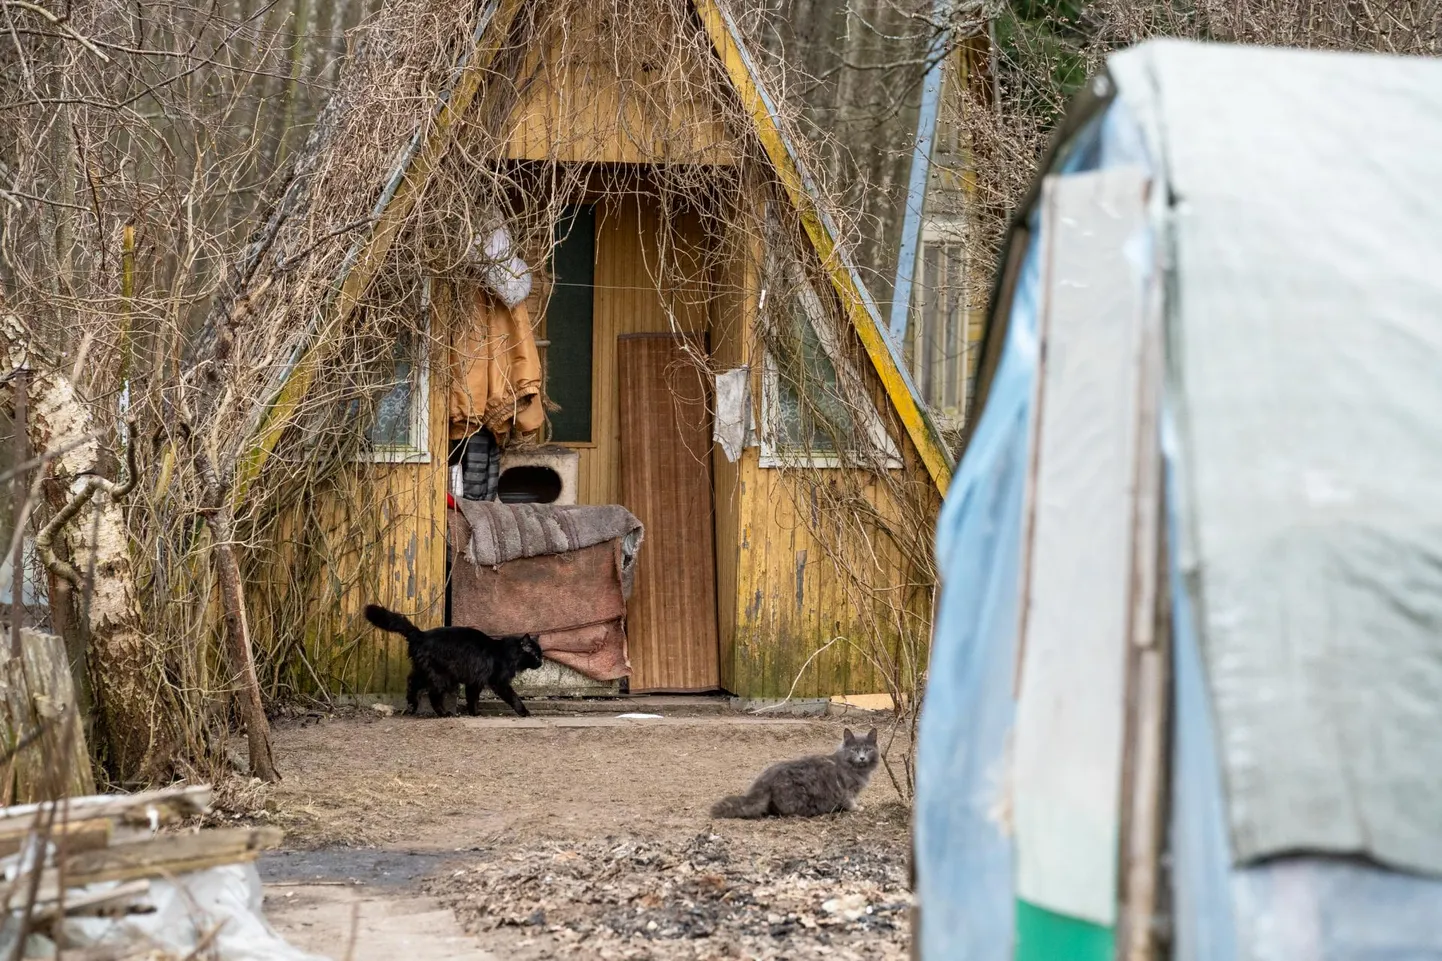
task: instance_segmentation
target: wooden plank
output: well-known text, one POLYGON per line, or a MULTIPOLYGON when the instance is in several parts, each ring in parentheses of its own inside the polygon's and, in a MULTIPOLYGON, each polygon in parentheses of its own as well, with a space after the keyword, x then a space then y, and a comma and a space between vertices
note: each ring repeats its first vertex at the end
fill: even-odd
MULTIPOLYGON (((37 901, 31 918, 40 921, 63 915, 72 916, 101 913, 119 913, 136 904, 150 892, 150 882, 147 878, 123 883, 107 890, 84 892, 74 889, 66 891, 63 898, 58 897, 47 901, 37 901)), ((63 953, 66 959, 72 959, 77 956, 69 949, 63 953)))
POLYGON ((1018 897, 1049 914, 1109 929, 1116 923, 1129 629, 1131 625, 1142 300, 1124 249, 1144 221, 1144 173, 1137 168, 1048 179, 1043 224, 1050 257, 1045 282, 1044 366, 1038 370, 1045 402, 1038 409, 1032 531, 1024 591, 1026 599, 1021 678, 1015 725, 1013 781, 1018 897))
POLYGON ((263 851, 278 848, 283 838, 282 830, 273 827, 207 829, 195 834, 174 834, 75 854, 65 859, 65 881, 68 886, 81 886, 102 881, 119 881, 162 876, 227 864, 254 860, 263 851))
MULTIPOLYGON (((187 835, 175 834, 75 854, 66 858, 63 869, 48 866, 42 872, 36 898, 37 903, 55 902, 60 898, 62 888, 76 888, 107 881, 129 881, 170 876, 232 864, 255 861, 263 851, 278 848, 283 838, 282 830, 272 827, 215 829, 187 835)), ((33 874, 19 875, 5 891, 6 904, 14 906, 26 897, 33 874)))
MULTIPOLYGON (((111 842, 112 822, 107 818, 79 821, 71 821, 53 824, 47 838, 68 852, 75 852, 105 847, 111 842)), ((32 833, 27 830, 23 832, 10 832, 0 837, 0 857, 6 857, 18 853, 32 833)))
POLYGON ((888 337, 882 330, 876 310, 854 270, 837 246, 836 233, 824 211, 813 201, 818 192, 780 128, 776 103, 760 84, 750 58, 740 39, 740 32, 717 0, 693 0, 699 19, 740 97, 743 108, 751 115, 760 140, 804 226, 805 231, 905 429, 938 490, 944 494, 951 478, 952 461, 929 414, 918 401, 916 392, 888 337))
POLYGON ((692 349, 701 349, 700 339, 672 334, 638 334, 616 339, 620 385, 621 481, 622 501, 645 524, 645 539, 637 572, 635 591, 628 606, 628 639, 633 669, 631 691, 708 691, 719 687, 719 647, 716 610, 708 390, 702 372, 684 355, 688 340, 692 349))
POLYGON ((100 795, 13 806, 0 810, 0 838, 25 833, 35 826, 37 814, 57 807, 56 820, 66 819, 72 821, 112 818, 124 823, 149 823, 153 817, 161 824, 177 818, 203 813, 209 808, 213 792, 208 784, 141 792, 130 795, 100 795))
POLYGON ((94 793, 95 786, 78 700, 64 642, 52 635, 25 630, 21 632, 21 658, 7 658, 0 672, 0 700, 4 713, 0 721, 5 745, 18 745, 29 739, 30 743, 20 749, 6 766, 3 797, 7 801, 34 801, 94 793))
POLYGON ((1136 506, 1133 522, 1132 607, 1128 633, 1132 651, 1124 792, 1121 911, 1118 957, 1126 961, 1153 961, 1161 953, 1156 921, 1161 899, 1161 859, 1165 842, 1167 765, 1171 675, 1167 532, 1163 522, 1164 484, 1160 434, 1160 415, 1164 361, 1162 322, 1163 285, 1155 281, 1147 292, 1147 304, 1142 326, 1137 427, 1136 506))

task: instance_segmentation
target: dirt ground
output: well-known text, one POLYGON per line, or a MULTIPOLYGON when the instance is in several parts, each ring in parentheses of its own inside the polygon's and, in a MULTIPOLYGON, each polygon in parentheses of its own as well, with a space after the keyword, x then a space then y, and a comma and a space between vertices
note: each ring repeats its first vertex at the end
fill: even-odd
POLYGON ((784 958, 906 958, 908 813, 884 771, 878 770, 857 812, 806 820, 720 821, 709 818, 708 807, 722 794, 740 792, 759 771, 776 760, 835 749, 845 725, 864 730, 872 718, 764 719, 721 713, 704 716, 625 721, 614 716, 444 719, 364 716, 281 723, 275 729, 276 759, 285 779, 266 793, 264 818, 285 828, 296 859, 344 858, 366 850, 415 853, 414 887, 449 907, 487 951, 519 961, 563 957, 612 959, 784 958))

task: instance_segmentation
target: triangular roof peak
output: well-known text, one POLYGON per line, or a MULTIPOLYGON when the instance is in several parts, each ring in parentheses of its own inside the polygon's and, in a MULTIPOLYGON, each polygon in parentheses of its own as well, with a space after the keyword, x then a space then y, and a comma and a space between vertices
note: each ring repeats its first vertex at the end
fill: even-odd
MULTIPOLYGON (((686 25, 700 32, 720 66, 799 221, 807 242, 835 293, 845 320, 854 330, 902 426, 937 488, 944 492, 951 478, 952 460, 905 367, 898 349, 885 334, 877 308, 839 242, 838 232, 786 128, 779 105, 768 90, 734 20, 719 0, 687 0, 691 14, 686 25)), ((469 42, 435 108, 431 120, 417 131, 400 157, 371 213, 371 228, 344 259, 331 302, 330 319, 349 314, 374 279, 416 205, 423 187, 469 118, 487 100, 486 88, 500 76, 515 80, 527 58, 539 64, 542 52, 517 48, 514 35, 520 16, 538 0, 484 0, 469 42)), ((308 329, 259 425, 259 447, 238 469, 237 486, 242 489, 259 470, 297 410, 322 357, 315 338, 322 320, 317 316, 308 329)), ((683 163, 726 163, 720 149, 736 136, 707 130, 719 121, 704 103, 684 103, 671 96, 664 104, 676 109, 675 123, 656 128, 635 140, 642 147, 683 163)), ((586 116, 594 105, 566 103, 564 89, 537 90, 523 79, 513 88, 516 96, 504 113, 511 126, 506 152, 516 158, 531 158, 548 122, 586 116)), ((603 159, 655 162, 653 157, 569 157, 548 153, 546 160, 603 159)), ((644 82, 635 78, 622 78, 621 82, 644 82)))

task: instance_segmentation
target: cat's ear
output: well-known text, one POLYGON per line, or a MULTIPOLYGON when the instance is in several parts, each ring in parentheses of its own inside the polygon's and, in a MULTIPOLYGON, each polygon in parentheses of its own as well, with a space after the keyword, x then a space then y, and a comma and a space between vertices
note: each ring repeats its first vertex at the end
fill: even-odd
POLYGON ((849 727, 843 729, 843 744, 852 744, 856 739, 854 734, 849 727))
POLYGON ((877 736, 878 732, 876 727, 872 727, 868 733, 865 740, 873 744, 875 744, 877 740, 877 736))

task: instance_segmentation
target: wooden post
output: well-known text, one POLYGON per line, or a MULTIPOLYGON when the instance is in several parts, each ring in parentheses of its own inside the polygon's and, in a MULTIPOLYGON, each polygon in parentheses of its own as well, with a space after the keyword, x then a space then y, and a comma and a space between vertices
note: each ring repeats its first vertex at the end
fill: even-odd
MULTIPOLYGON (((1140 349, 1137 458, 1135 465, 1135 499, 1128 669, 1128 711, 1122 799, 1124 810, 1120 835, 1118 961, 1153 961, 1163 955, 1157 920, 1163 906, 1165 890, 1162 865, 1165 839, 1171 687, 1169 566, 1160 429, 1164 351, 1161 325, 1163 285, 1156 279, 1146 294, 1140 349)), ((1161 265, 1154 265, 1155 277, 1162 277, 1161 265)))
POLYGON ((6 805, 94 794, 95 785, 79 706, 62 638, 27 630, 23 633, 21 655, 7 659, 0 670, 0 742, 5 752, 12 755, 3 767, 0 797, 6 805))
POLYGON ((27 459, 28 378, 26 369, 20 368, 14 374, 14 451, 16 474, 13 480, 13 537, 15 544, 12 560, 11 615, 11 657, 21 656, 21 632, 24 615, 23 592, 24 577, 23 562, 23 534, 28 498, 27 471, 20 469, 27 459))

